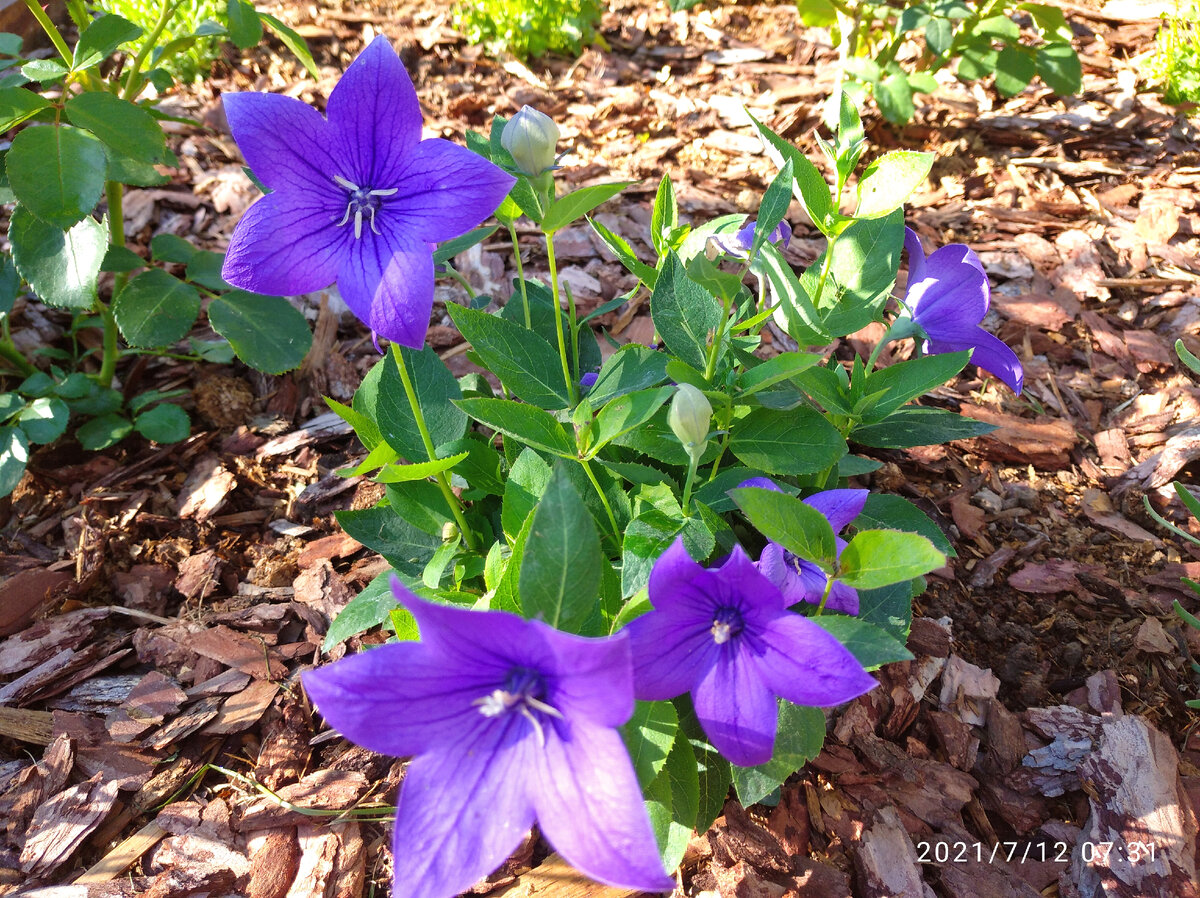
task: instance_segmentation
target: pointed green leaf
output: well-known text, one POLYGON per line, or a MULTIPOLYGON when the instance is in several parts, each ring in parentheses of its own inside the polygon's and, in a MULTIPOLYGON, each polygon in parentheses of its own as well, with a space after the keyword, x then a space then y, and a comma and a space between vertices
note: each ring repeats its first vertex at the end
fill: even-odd
POLYGON ((657 279, 650 301, 650 306, 653 323, 668 350, 693 367, 703 370, 706 364, 709 341, 721 322, 721 309, 716 300, 709 292, 689 278, 677 254, 670 250, 657 279))
POLYGON ((472 418, 529 446, 568 458, 574 458, 576 454, 574 441, 567 433, 562 424, 546 411, 526 404, 513 401, 489 398, 469 398, 457 400, 453 403, 472 418))
POLYGON ((838 579, 856 589, 872 589, 916 578, 944 566, 947 558, 928 539, 917 534, 890 530, 863 530, 856 534, 840 556, 838 579))
POLYGON ((569 404, 561 360, 556 349, 538 334, 531 332, 521 325, 503 318, 449 303, 447 308, 453 321, 489 370, 516 396, 524 401, 545 409, 561 409, 569 404))
POLYGON ((625 181, 580 188, 555 200, 540 223, 544 233, 551 234, 589 213, 598 206, 615 196, 636 181, 625 181))
POLYGON ((797 498, 769 489, 757 487, 746 487, 730 490, 729 494, 753 526, 768 539, 779 544, 794 555, 815 563, 832 572, 836 557, 835 534, 827 518, 818 511, 797 498))
POLYGON ((77 222, 67 231, 37 218, 19 205, 12 215, 9 234, 16 268, 41 300, 50 305, 74 309, 90 309, 95 302, 99 271, 108 246, 106 229, 100 223, 89 217, 77 222))
POLYGON ((79 222, 93 210, 103 193, 106 170, 106 159, 103 145, 98 138, 87 131, 67 125, 28 126, 16 136, 6 156, 6 166, 10 185, 19 202, 41 220, 64 230, 79 222))
POLYGON ((158 268, 153 268, 130 280, 113 301, 112 310, 122 334, 131 345, 139 347, 161 347, 170 345, 184 338, 193 325, 200 310, 201 302, 198 290, 158 268))

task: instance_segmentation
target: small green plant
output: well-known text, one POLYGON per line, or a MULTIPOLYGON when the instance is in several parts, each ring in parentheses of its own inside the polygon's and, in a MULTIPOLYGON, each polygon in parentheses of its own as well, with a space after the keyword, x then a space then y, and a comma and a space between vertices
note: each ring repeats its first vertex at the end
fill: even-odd
MULTIPOLYGON (((163 34, 164 43, 181 36, 193 36, 195 41, 173 58, 164 60, 162 68, 181 82, 193 82, 207 75, 213 62, 220 57, 220 45, 229 26, 226 0, 197 0, 193 2, 179 5, 163 34)), ((160 14, 162 5, 158 0, 96 0, 95 10, 120 15, 148 32, 152 29, 160 14)))
POLYGON ((1200 103, 1200 5, 1194 1, 1182 8, 1177 2, 1175 14, 1167 16, 1157 36, 1157 48, 1150 60, 1150 67, 1154 79, 1162 84, 1163 100, 1169 104, 1200 103))
POLYGON ((455 26, 464 32, 470 43, 483 45, 489 54, 496 55, 507 52, 519 58, 538 57, 551 52, 569 52, 578 55, 583 46, 597 39, 596 28, 604 7, 600 0, 460 0, 453 12, 455 26))
POLYGON ((1061 9, 1047 4, 996 0, 968 4, 962 0, 908 0, 901 4, 861 0, 796 0, 801 19, 807 26, 828 27, 841 56, 845 76, 862 91, 873 95, 883 116, 897 125, 909 122, 915 113, 913 94, 931 93, 938 88, 933 74, 957 62, 956 76, 970 82, 994 73, 996 88, 1004 97, 1018 94, 1037 76, 1059 95, 1075 94, 1081 88, 1081 65, 1071 43, 1072 33, 1061 9), (1027 15, 1040 36, 1036 46, 1023 43, 1020 22, 1027 15), (915 40, 921 51, 915 60, 900 63, 901 48, 915 40))

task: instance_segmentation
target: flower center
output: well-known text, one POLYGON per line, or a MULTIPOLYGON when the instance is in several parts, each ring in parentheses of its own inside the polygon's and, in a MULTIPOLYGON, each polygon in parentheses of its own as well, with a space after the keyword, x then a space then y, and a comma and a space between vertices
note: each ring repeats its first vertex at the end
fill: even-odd
POLYGON ((744 628, 742 615, 737 609, 729 606, 721 606, 714 615, 711 631, 714 642, 719 645, 727 642, 732 638, 738 636, 744 628))
POLYGON ((543 677, 535 671, 518 667, 510 671, 503 686, 472 702, 485 717, 498 717, 514 710, 529 721, 533 726, 541 745, 545 745, 545 737, 539 717, 543 715, 562 719, 562 713, 544 701, 546 690, 543 677))
POLYGON ((335 175, 333 180, 350 194, 345 214, 335 226, 340 227, 346 225, 353 215, 354 227, 354 235, 357 240, 361 237, 364 212, 369 215, 369 225, 373 233, 380 234, 375 221, 376 212, 382 205, 382 197, 396 194, 399 188, 383 189, 372 189, 359 186, 341 176, 335 175))

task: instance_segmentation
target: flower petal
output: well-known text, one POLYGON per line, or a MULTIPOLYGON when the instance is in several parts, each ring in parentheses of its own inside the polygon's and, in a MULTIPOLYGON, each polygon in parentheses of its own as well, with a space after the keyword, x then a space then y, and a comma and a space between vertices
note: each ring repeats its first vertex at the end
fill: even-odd
POLYGON ((961 332, 955 331, 942 334, 938 339, 928 340, 928 351, 933 353, 950 352, 972 349, 971 363, 997 377, 1017 394, 1023 390, 1023 368, 1017 355, 1009 346, 994 335, 979 326, 961 332))
POLYGON ((928 259, 923 279, 911 285, 906 301, 913 313, 913 317, 931 338, 936 339, 938 333, 952 328, 978 324, 986 313, 989 302, 989 282, 975 253, 963 244, 952 244, 935 251, 928 259))
POLYGON ((706 615, 683 615, 669 611, 655 610, 630 622, 625 629, 629 633, 634 667, 633 679, 635 696, 640 700, 656 700, 673 698, 691 690, 716 661, 720 650, 711 633, 713 617, 711 609, 706 615))
POLYGON ((911 291, 911 286, 923 279, 925 266, 925 255, 919 237, 913 229, 905 227, 904 248, 908 255, 908 268, 907 283, 911 291))
POLYGON ((860 608, 860 602, 857 590, 841 582, 835 582, 830 592, 826 605, 826 610, 839 612, 853 616, 858 615, 860 608))
POLYGON ((680 536, 661 554, 652 567, 648 582, 649 598, 654 607, 660 610, 672 610, 677 609, 702 614, 711 612, 715 607, 713 599, 702 585, 710 574, 688 554, 680 536))
POLYGON ((222 94, 222 102, 232 135, 249 167, 263 184, 273 191, 288 188, 300 191, 334 191, 336 186, 332 179, 336 171, 336 163, 328 151, 330 141, 327 123, 320 113, 296 98, 275 94, 249 92, 222 94))
POLYGON ((630 641, 624 630, 609 638, 588 638, 559 631, 540 621, 530 621, 532 628, 541 633, 555 657, 552 673, 553 686, 546 701, 569 719, 585 718, 599 724, 613 727, 622 725, 632 716, 634 708, 633 671, 630 641))
POLYGON ((870 492, 865 489, 836 489, 815 493, 802 501, 826 517, 835 533, 840 532, 860 515, 870 492))
POLYGON ((676 882, 663 871, 650 821, 627 749, 616 730, 573 719, 568 726, 559 725, 547 728, 545 748, 537 753, 530 791, 540 828, 549 843, 573 866, 593 879, 613 886, 650 892, 673 892, 676 882))
POLYGON ((848 701, 874 688, 877 683, 847 649, 830 634, 800 614, 782 614, 757 634, 764 650, 758 659, 758 670, 767 686, 776 694, 796 704, 815 706, 832 706, 848 701))
POLYGON ((378 236, 364 227, 361 239, 351 240, 337 279, 342 297, 355 315, 380 336, 410 348, 420 348, 424 345, 433 304, 434 278, 432 255, 427 244, 410 235, 399 233, 394 229, 382 228, 378 236))
POLYGON ((388 39, 380 34, 353 61, 330 94, 326 109, 329 124, 331 155, 339 162, 340 170, 333 172, 361 187, 384 189, 394 187, 395 176, 406 155, 421 140, 422 116, 416 93, 408 74, 388 39))
POLYGON ((398 225, 426 241, 439 242, 459 236, 487 219, 507 196, 515 181, 513 177, 489 161, 465 148, 441 139, 432 138, 419 142, 389 176, 388 186, 399 186, 399 193, 387 202, 388 217, 397 219, 398 225))
POLYGON ((531 738, 514 739, 514 733, 522 730, 523 718, 510 715, 494 720, 479 716, 473 727, 461 729, 457 749, 422 754, 410 761, 400 793, 393 837, 394 881, 391 898, 453 898, 496 869, 517 848, 533 824, 534 812, 526 786, 529 768, 535 763, 536 746, 531 738))
POLYGON ((302 683, 311 699, 328 723, 350 740, 379 753, 401 757, 421 753, 435 746, 460 743, 464 726, 471 726, 482 716, 472 702, 490 693, 502 683, 494 671, 451 665, 446 657, 420 643, 389 643, 303 674, 302 683))
POLYGON ((238 221, 227 250, 221 275, 230 285, 261 294, 291 296, 327 288, 336 278, 342 262, 348 254, 347 233, 332 226, 330 206, 318 192, 306 194, 287 188, 270 194, 256 201, 238 221))
POLYGON ((748 622, 756 615, 764 612, 772 615, 787 607, 783 596, 759 570, 740 545, 736 545, 723 564, 712 572, 719 588, 716 604, 720 606, 731 605, 739 609, 748 622))
POLYGON ((712 744, 730 761, 741 766, 754 766, 765 763, 771 759, 777 726, 777 706, 774 697, 757 670, 758 662, 745 643, 748 638, 745 633, 741 638, 726 643, 718 658, 691 693, 698 720, 712 744))

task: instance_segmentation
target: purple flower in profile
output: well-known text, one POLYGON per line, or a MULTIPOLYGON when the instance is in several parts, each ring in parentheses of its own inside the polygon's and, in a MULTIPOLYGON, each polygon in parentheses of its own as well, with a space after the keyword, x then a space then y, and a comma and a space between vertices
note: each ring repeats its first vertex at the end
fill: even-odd
POLYGON ((328 98, 327 118, 295 98, 267 93, 232 93, 222 97, 231 131, 251 170, 271 192, 253 204, 237 224, 226 255, 222 276, 234 286, 260 293, 291 295, 322 289, 335 281, 352 312, 377 334, 407 347, 423 346, 433 303, 434 269, 430 245, 460 235, 486 219, 507 195, 515 179, 482 157, 440 138, 421 140, 422 117, 413 85, 389 41, 380 35, 355 59, 328 98))
MULTIPOLYGON (((747 259, 752 248, 757 228, 757 220, 750 220, 732 236, 722 236, 713 238, 718 247, 727 254, 743 260, 747 259)), ((781 221, 768 237, 766 241, 786 248, 790 242, 792 232, 790 227, 786 221, 781 221)))
POLYGON ((421 601, 393 579, 392 590, 418 621, 422 641, 386 644, 303 675, 304 688, 328 723, 355 743, 384 754, 412 757, 401 789, 394 832, 395 881, 392 898, 451 898, 494 870, 515 850, 535 822, 556 851, 588 876, 611 885, 650 892, 672 891, 675 882, 664 873, 632 762, 617 730, 633 713, 631 649, 625 636, 588 640, 506 612, 484 612, 421 601))
POLYGON ((720 567, 706 569, 691 559, 680 538, 656 562, 649 578, 649 598, 655 609, 627 625, 633 647, 635 696, 644 700, 664 700, 690 691, 698 720, 714 747, 736 765, 751 766, 766 763, 772 756, 778 720, 776 696, 801 705, 828 706, 850 701, 877 684, 847 649, 821 627, 799 614, 791 612, 781 591, 762 575, 739 546, 720 567))
MULTIPOLYGON (((796 556, 775 542, 768 542, 760 556, 757 569, 782 592, 789 606, 804 602, 819 605, 825 592, 829 577, 816 563, 796 556)), ((837 535, 863 511, 869 491, 864 489, 835 489, 814 494, 802 501, 822 514, 828 521, 835 534, 836 553, 839 559, 848 542, 837 535)), ((846 584, 835 581, 830 589, 825 608, 855 616, 859 610, 859 599, 857 591, 846 584)), ((778 486, 766 478, 758 477, 742 482, 741 487, 759 487, 779 490, 778 486)))
POLYGON ((913 320, 924 333, 923 351, 932 354, 972 350, 971 362, 1000 379, 1018 394, 1023 388, 1023 371, 1020 361, 1010 347, 979 325, 989 308, 990 292, 988 278, 978 257, 970 248, 962 244, 952 244, 939 248, 926 259, 918 235, 911 229, 906 227, 905 246, 909 259, 908 287, 905 301, 913 320))

